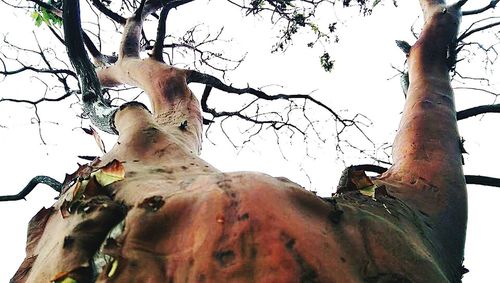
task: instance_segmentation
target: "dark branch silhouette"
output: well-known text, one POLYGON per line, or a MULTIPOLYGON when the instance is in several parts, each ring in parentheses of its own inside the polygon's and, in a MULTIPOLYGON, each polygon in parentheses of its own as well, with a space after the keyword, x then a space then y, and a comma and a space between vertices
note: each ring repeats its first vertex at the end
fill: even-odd
POLYGON ((164 62, 163 55, 163 43, 165 38, 166 30, 166 22, 168 14, 170 10, 169 8, 165 7, 163 7, 160 13, 160 17, 158 23, 156 38, 154 46, 152 52, 151 57, 157 60, 157 61, 164 62))
POLYGON ((500 113, 500 104, 494 104, 490 105, 483 105, 463 110, 457 112, 457 120, 461 120, 478 115, 488 113, 500 113))
POLYGON ((500 187, 500 178, 494 178, 485 176, 475 175, 465 175, 466 182, 467 184, 471 184, 489 186, 496 187, 500 187))
POLYGON ((0 196, 0 201, 14 201, 24 199, 28 194, 32 192, 35 187, 39 184, 44 184, 50 187, 57 192, 61 192, 62 187, 62 183, 61 183, 54 179, 50 177, 46 176, 37 176, 33 178, 32 178, 26 186, 18 193, 14 195, 10 195, 0 196))
POLYGON ((101 1, 97 0, 91 0, 91 2, 98 10, 111 19, 119 24, 124 25, 125 25, 126 21, 126 19, 118 14, 114 12, 105 6, 101 1))
POLYGON ((489 4, 481 8, 473 10, 465 11, 462 12, 462 15, 466 16, 467 15, 473 15, 482 13, 490 9, 494 9, 500 0, 491 0, 489 4))
POLYGON ((82 92, 82 98, 84 105, 84 110, 94 124, 102 130, 109 133, 116 134, 113 120, 116 109, 111 108, 110 104, 103 99, 100 84, 93 66, 88 57, 84 47, 80 17, 79 0, 64 0, 63 11, 64 31, 66 46, 70 60, 76 71, 80 80, 82 92))
POLYGON ((457 42, 463 41, 466 38, 473 34, 490 28, 500 25, 500 21, 498 22, 496 22, 485 25, 474 29, 470 29, 461 34, 457 39, 457 42))

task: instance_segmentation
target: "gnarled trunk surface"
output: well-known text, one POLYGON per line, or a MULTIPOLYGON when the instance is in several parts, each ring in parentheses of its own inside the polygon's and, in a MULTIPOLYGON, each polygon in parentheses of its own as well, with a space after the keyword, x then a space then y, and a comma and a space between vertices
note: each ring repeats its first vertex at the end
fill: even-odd
POLYGON ((41 210, 32 220, 29 227, 26 259, 14 277, 13 282, 61 282, 68 277, 80 282, 416 282, 460 282, 466 219, 466 200, 464 179, 461 169, 459 143, 452 92, 449 81, 446 59, 447 50, 455 38, 460 16, 459 7, 446 7, 442 1, 422 1, 426 24, 419 40, 412 48, 409 57, 410 90, 394 147, 394 166, 376 181, 378 191, 387 190, 375 199, 353 192, 326 199, 320 198, 284 178, 274 178, 264 174, 244 172, 223 173, 198 157, 201 146, 201 116, 198 102, 187 86, 189 71, 174 68, 153 59, 139 59, 135 45, 143 18, 154 9, 146 5, 141 17, 136 15, 128 21, 117 64, 97 72, 102 85, 130 84, 142 88, 151 98, 153 114, 137 102, 124 105, 114 114, 114 126, 120 137, 111 151, 68 178, 60 198, 51 208, 41 210))

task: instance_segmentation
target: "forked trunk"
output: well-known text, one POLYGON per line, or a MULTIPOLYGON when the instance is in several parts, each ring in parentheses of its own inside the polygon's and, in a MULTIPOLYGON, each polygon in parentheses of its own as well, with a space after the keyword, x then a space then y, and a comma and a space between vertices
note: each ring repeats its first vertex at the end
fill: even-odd
POLYGON ((118 142, 110 152, 67 178, 64 191, 53 207, 41 210, 30 223, 26 258, 13 280, 17 282, 63 282, 67 277, 80 282, 425 282, 458 282, 461 276, 466 217, 465 183, 461 168, 459 143, 453 98, 448 76, 447 51, 456 37, 460 15, 459 7, 446 7, 441 1, 421 1, 426 21, 420 40, 412 47, 409 57, 410 88, 399 131, 394 144, 394 166, 376 181, 375 199, 353 191, 323 200, 284 178, 275 178, 259 173, 222 173, 198 157, 201 146, 201 116, 198 102, 187 86, 189 71, 174 68, 156 60, 138 58, 138 32, 143 20, 158 4, 144 5, 127 23, 118 63, 97 73, 102 85, 128 84, 142 88, 151 98, 153 114, 139 103, 124 104, 114 115, 114 128, 119 134, 118 142))

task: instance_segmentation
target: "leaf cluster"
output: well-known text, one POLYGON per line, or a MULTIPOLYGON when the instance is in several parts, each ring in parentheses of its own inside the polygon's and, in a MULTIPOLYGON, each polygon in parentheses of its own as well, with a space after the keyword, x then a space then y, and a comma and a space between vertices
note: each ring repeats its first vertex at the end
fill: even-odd
POLYGON ((39 27, 44 23, 48 25, 49 26, 55 25, 57 26, 61 26, 63 22, 62 19, 50 11, 45 8, 41 7, 37 7, 36 6, 35 11, 33 11, 31 15, 34 21, 36 26, 39 27))
POLYGON ((321 65, 325 71, 329 72, 333 69, 334 63, 334 62, 331 58, 329 53, 328 52, 324 52, 324 54, 320 57, 320 61, 321 65))

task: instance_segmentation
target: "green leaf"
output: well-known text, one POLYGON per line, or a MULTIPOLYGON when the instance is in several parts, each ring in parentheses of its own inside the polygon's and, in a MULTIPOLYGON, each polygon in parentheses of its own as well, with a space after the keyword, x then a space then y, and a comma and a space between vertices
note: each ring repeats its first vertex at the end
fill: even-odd
POLYGON ((377 187, 376 185, 372 185, 367 187, 366 187, 359 190, 360 193, 366 196, 371 197, 373 198, 375 195, 375 190, 377 187))
POLYGON ((66 277, 66 278, 59 282, 62 283, 76 283, 78 282, 74 279, 70 277, 66 277))
POLYGON ((38 10, 32 12, 31 16, 34 20, 37 27, 40 27, 43 22, 49 26, 55 24, 59 26, 63 25, 62 24, 62 19, 57 16, 49 10, 48 10, 44 8, 38 8, 38 10))
POLYGON ((33 11, 31 15, 32 19, 35 20, 36 20, 36 19, 39 15, 39 13, 37 11, 33 11))
POLYGON ((42 16, 38 14, 38 15, 35 19, 35 25, 38 27, 40 27, 43 21, 43 20, 42 16))
POLYGON ((372 8, 373 8, 381 2, 381 0, 375 0, 373 3, 372 8))

